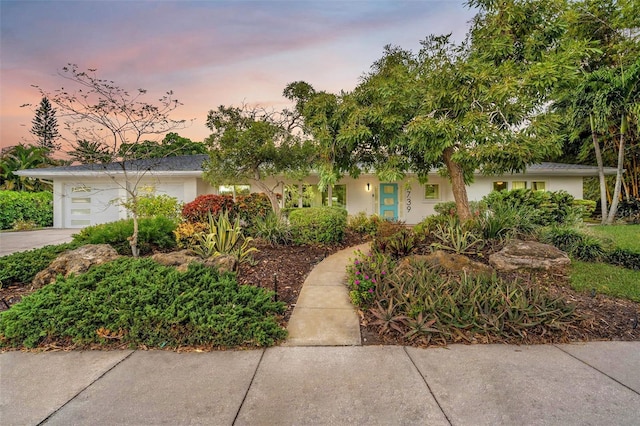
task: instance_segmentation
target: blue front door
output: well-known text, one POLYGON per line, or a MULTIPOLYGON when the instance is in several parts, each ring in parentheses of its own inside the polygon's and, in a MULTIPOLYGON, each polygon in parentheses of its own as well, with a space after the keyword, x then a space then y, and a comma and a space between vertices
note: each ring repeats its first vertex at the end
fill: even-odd
POLYGON ((380 185, 380 214, 384 219, 391 220, 398 220, 398 183, 384 183, 380 185))

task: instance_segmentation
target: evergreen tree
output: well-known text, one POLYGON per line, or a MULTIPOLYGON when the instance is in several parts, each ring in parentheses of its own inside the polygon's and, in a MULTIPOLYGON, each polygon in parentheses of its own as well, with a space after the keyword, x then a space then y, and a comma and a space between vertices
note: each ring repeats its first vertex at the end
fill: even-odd
POLYGON ((51 105, 47 97, 43 97, 32 121, 33 126, 30 132, 36 137, 38 146, 53 151, 59 149, 60 145, 55 143, 55 140, 59 137, 57 120, 55 116, 56 110, 51 105))

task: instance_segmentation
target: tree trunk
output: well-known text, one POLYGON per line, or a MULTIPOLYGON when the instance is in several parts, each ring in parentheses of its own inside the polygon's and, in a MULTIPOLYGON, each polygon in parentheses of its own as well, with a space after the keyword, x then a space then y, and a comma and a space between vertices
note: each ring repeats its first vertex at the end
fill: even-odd
POLYGON ((263 182, 260 180, 254 179, 255 184, 266 194, 269 199, 272 209, 272 210, 278 219, 281 215, 281 211, 276 193, 263 182))
POLYGON ((462 168, 452 158, 453 152, 453 148, 446 148, 443 153, 444 161, 449 173, 458 216, 461 222, 464 222, 472 218, 464 178, 464 174, 462 168))
POLYGON ((130 246, 131 248, 133 257, 137 258, 139 255, 138 241, 139 229, 138 216, 136 211, 132 212, 133 224, 133 233, 131 237, 129 237, 130 246))
POLYGON ((628 123, 626 115, 623 115, 620 128, 620 140, 618 156, 618 163, 617 167, 616 180, 613 197, 606 224, 613 224, 617 211, 621 190, 622 175, 623 171, 624 157, 624 152, 625 140, 624 136, 626 132, 628 123))
POLYGON ((594 120, 592 116, 590 116, 590 121, 592 137, 598 169, 600 190, 601 206, 601 224, 605 224, 607 219, 607 195, 606 178, 605 180, 603 161, 598 139, 596 134, 594 120))

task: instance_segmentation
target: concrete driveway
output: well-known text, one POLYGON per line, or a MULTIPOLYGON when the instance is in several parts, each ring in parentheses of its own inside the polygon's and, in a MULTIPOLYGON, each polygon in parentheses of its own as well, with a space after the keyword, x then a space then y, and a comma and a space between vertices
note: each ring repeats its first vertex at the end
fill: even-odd
POLYGON ((16 252, 24 251, 48 245, 59 244, 72 241, 72 235, 78 233, 80 229, 60 229, 48 228, 43 230, 8 232, 0 232, 0 256, 4 256, 16 252))

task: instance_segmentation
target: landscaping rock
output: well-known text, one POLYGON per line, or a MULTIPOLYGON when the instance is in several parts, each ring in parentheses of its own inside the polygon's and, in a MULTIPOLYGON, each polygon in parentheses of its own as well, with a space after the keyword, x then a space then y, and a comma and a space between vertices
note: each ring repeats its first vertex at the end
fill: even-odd
POLYGON ((205 266, 217 269, 220 273, 233 272, 237 270, 238 263, 236 257, 229 255, 222 255, 205 259, 204 260, 188 249, 175 252, 167 253, 158 253, 152 256, 153 260, 161 264, 168 266, 174 266, 179 272, 184 272, 188 269, 188 265, 193 262, 204 264, 205 266))
POLYGON ((189 264, 193 262, 203 263, 202 259, 196 255, 190 250, 183 250, 174 252, 166 253, 157 253, 152 256, 153 260, 163 265, 168 266, 174 266, 179 271, 184 273, 187 269, 189 264))
POLYGON ((203 262, 205 266, 216 268, 220 273, 234 272, 237 271, 238 265, 238 261, 236 257, 231 255, 221 255, 216 257, 208 258, 203 262))
POLYGON ((435 267, 439 267, 449 272, 459 273, 461 272, 472 275, 492 275, 494 271, 489 265, 474 261, 466 256, 447 252, 442 250, 438 250, 431 254, 427 255, 419 255, 409 256, 403 259, 396 268, 396 272, 410 269, 413 262, 423 262, 435 267))
POLYGON ((506 245, 502 250, 489 256, 489 262, 496 270, 508 272, 524 269, 526 270, 563 271, 570 265, 570 260, 567 254, 553 246, 532 241, 527 241, 513 240, 506 245))
POLYGON ((55 281, 58 275, 66 277, 72 274, 79 274, 87 272, 90 267, 112 261, 120 257, 114 248, 107 244, 89 244, 74 250, 68 251, 60 255, 45 269, 37 274, 32 282, 33 288, 38 288, 51 283, 55 281))

